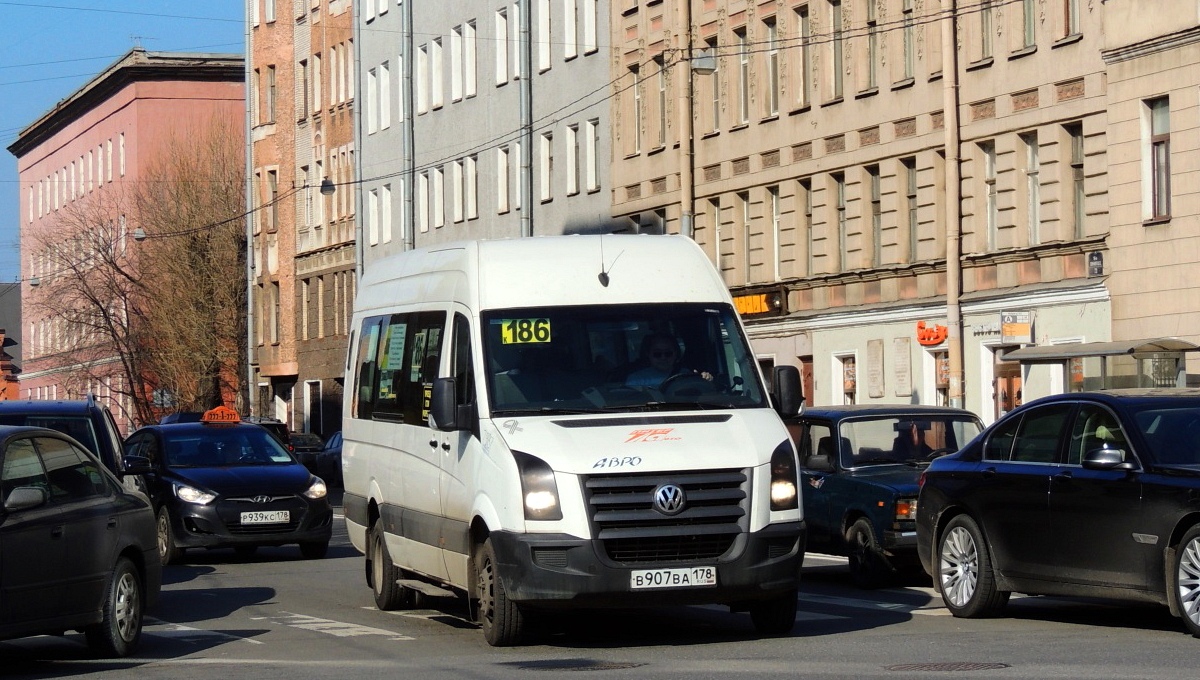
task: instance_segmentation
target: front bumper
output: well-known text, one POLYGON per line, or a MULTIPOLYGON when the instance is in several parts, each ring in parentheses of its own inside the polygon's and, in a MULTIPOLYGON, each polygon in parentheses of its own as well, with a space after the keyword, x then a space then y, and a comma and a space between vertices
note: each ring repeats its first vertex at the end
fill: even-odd
POLYGON ((183 548, 206 548, 248 546, 272 546, 303 543, 327 542, 331 539, 333 512, 327 498, 313 501, 299 497, 288 497, 264 504, 235 503, 221 498, 212 504, 204 506, 175 501, 170 508, 173 537, 177 546, 183 548), (290 518, 287 524, 267 524, 243 525, 240 520, 242 511, 272 511, 287 510, 290 518))
POLYGON ((703 562, 616 563, 608 559, 600 542, 563 534, 517 534, 509 532, 495 532, 491 538, 503 585, 510 600, 542 608, 569 607, 608 607, 707 604, 737 604, 773 598, 798 588, 805 546, 805 524, 801 521, 768 525, 762 531, 740 535, 724 556, 703 562), (634 570, 714 565, 717 571, 717 586, 631 590, 631 574, 634 570))

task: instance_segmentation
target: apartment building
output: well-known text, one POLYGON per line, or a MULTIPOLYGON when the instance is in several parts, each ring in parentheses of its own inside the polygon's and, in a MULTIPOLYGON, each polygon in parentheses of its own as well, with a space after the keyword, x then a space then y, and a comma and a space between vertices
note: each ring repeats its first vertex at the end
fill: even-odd
MULTIPOLYGON (((241 55, 161 53, 135 48, 21 131, 8 150, 17 158, 20 200, 22 362, 20 399, 78 399, 93 393, 110 408, 123 432, 138 424, 129 395, 141 388, 119 362, 110 339, 96 332, 70 300, 56 298, 53 283, 74 262, 76 273, 87 270, 95 247, 116 254, 136 247, 137 215, 135 201, 138 184, 179 135, 200 132, 217 120, 239 131, 245 105, 244 62, 241 55)), ((83 291, 102 304, 112 288, 83 291)), ((109 311, 118 317, 125 308, 114 297, 109 311)))
POLYGON ((610 166, 609 131, 608 4, 602 0, 531 0, 483 3, 418 3, 401 0, 376 0, 360 6, 356 40, 362 96, 358 126, 362 229, 359 247, 364 265, 393 252, 454 240, 613 231, 607 170, 610 166), (527 25, 529 39, 522 39, 523 18, 527 25))
POLYGON ((709 253, 735 295, 762 363, 800 365, 811 403, 958 403, 991 420, 1029 397, 1083 386, 1085 368, 1066 371, 1006 359, 1007 352, 1024 346, 1109 341, 1114 330, 1133 331, 1112 321, 1109 172, 1112 153, 1102 5, 1066 0, 961 3, 906 0, 717 0, 677 5, 631 0, 613 8, 614 79, 614 214, 638 223, 659 220, 670 233, 684 232, 693 213, 692 235, 709 253), (692 143, 680 132, 691 119, 692 143))
POLYGON ((352 3, 348 0, 316 0, 298 3, 282 0, 247 0, 249 105, 246 109, 251 140, 248 150, 251 268, 248 273, 250 348, 249 378, 254 386, 253 414, 279 418, 293 430, 314 432, 326 436, 340 429, 344 354, 355 287, 356 190, 354 126, 355 76, 352 3))

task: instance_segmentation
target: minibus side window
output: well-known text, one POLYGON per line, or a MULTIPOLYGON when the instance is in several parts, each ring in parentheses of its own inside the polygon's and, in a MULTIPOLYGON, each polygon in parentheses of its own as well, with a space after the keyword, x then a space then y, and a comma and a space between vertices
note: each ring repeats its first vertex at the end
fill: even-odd
POLYGON ((364 320, 357 355, 357 364, 355 372, 355 398, 352 408, 352 417, 367 419, 372 418, 378 389, 377 380, 378 375, 377 360, 381 323, 388 317, 372 317, 364 320))
POLYGON ((425 387, 431 385, 438 372, 438 361, 446 316, 445 312, 420 312, 418 313, 392 315, 383 328, 379 350, 379 376, 374 418, 420 425, 425 424, 427 413, 425 387))

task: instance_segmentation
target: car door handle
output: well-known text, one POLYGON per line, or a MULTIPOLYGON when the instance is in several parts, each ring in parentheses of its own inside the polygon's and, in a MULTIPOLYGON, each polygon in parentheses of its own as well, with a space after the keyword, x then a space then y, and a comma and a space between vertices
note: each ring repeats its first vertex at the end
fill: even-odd
POLYGON ((63 537, 65 529, 65 525, 58 525, 52 528, 51 533, 52 538, 58 539, 63 537))
POLYGON ((997 474, 996 468, 992 467, 988 467, 983 470, 981 474, 984 478, 989 478, 997 474))
POLYGON ((1064 470, 1054 475, 1054 479, 1069 481, 1073 479, 1072 471, 1068 470, 1064 470))
POLYGON ((114 516, 108 518, 107 525, 107 529, 112 529, 116 528, 118 523, 117 518, 114 516))
POLYGON ((429 442, 430 447, 432 448, 436 448, 439 442, 435 439, 431 439, 429 442))
POLYGON ((445 451, 450 451, 451 447, 449 441, 443 441, 441 445, 441 448, 445 451))

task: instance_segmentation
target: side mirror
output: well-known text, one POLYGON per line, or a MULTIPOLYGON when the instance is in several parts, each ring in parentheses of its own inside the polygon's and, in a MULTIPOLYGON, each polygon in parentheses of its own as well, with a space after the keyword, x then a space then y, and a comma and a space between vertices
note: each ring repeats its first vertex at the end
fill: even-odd
POLYGON ((1080 464, 1084 469, 1097 470, 1118 470, 1131 471, 1136 469, 1136 465, 1127 458, 1126 450, 1119 448, 1102 447, 1086 451, 1080 464))
POLYGON ((816 471, 830 473, 835 472, 835 467, 829 456, 821 454, 814 454, 807 459, 805 467, 816 471))
POLYGON ((130 475, 143 475, 155 472, 155 469, 149 458, 137 455, 126 455, 123 460, 124 468, 121 472, 121 476, 130 475))
POLYGON ((40 487, 27 486, 14 488, 4 502, 4 509, 9 512, 12 512, 34 508, 42 505, 48 501, 48 495, 46 490, 40 487))
POLYGON ((453 431, 465 428, 465 422, 459 422, 459 415, 456 400, 456 380, 452 378, 438 378, 433 381, 430 408, 431 425, 436 429, 442 431, 453 431))
POLYGON ((804 407, 804 397, 799 371, 794 365, 774 366, 772 383, 773 387, 772 400, 776 410, 781 417, 787 418, 799 414, 804 407))

